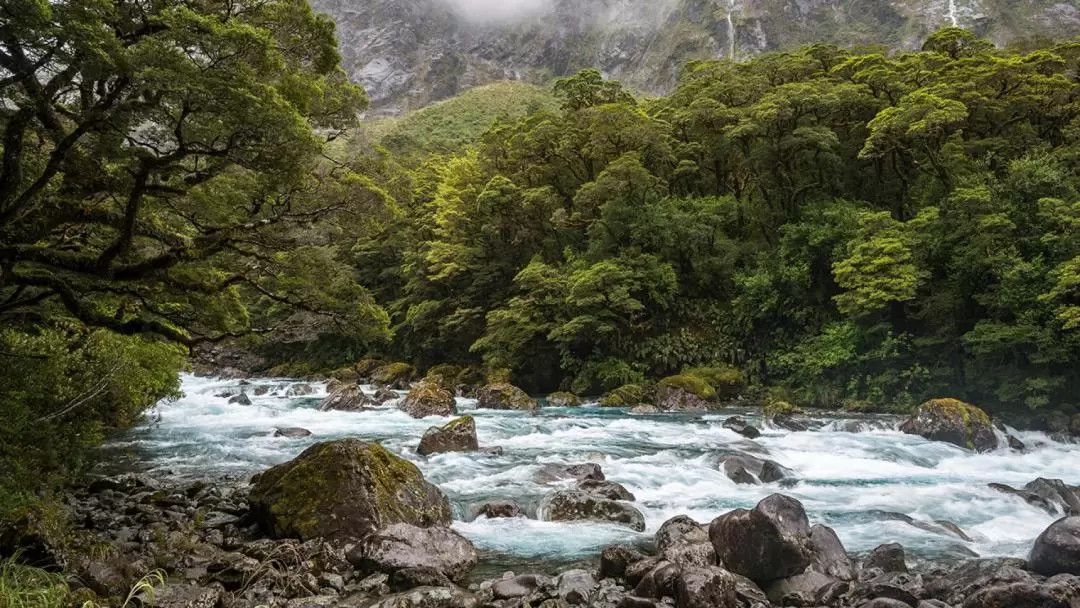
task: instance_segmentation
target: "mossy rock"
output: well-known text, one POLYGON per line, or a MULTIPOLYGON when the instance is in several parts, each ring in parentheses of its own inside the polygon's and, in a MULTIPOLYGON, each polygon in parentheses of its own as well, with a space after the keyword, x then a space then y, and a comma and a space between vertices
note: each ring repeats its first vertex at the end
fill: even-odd
POLYGON ((547 398, 547 404, 552 407, 577 407, 582 404, 582 400, 575 394, 568 392, 561 391, 559 392, 551 393, 547 398))
POLYGON ((372 382, 392 388, 397 389, 406 389, 415 375, 415 368, 411 365, 401 362, 397 362, 384 365, 378 368, 372 373, 371 378, 372 382))
POLYGON ((437 453, 474 451, 478 449, 475 419, 470 414, 455 419, 440 427, 431 427, 426 431, 419 444, 417 450, 418 454, 424 456, 437 453))
POLYGON ((470 366, 462 369, 455 379, 455 389, 456 393, 462 396, 474 396, 479 389, 486 384, 486 376, 482 369, 470 366))
POLYGON ((478 407, 485 409, 510 410, 533 410, 538 408, 539 404, 520 388, 508 383, 496 383, 486 385, 477 392, 478 407))
POLYGON ((452 393, 456 390, 457 378, 463 370, 461 366, 453 364, 439 364, 428 369, 424 379, 434 381, 452 393))
POLYGON ((803 413, 801 409, 787 401, 781 400, 768 400, 763 408, 763 412, 767 418, 778 415, 785 415, 790 416, 803 413))
POLYGON ((694 411, 704 411, 708 409, 710 404, 716 400, 717 395, 715 389, 702 378, 686 374, 681 374, 664 378, 658 382, 654 398, 654 403, 660 410, 677 412, 694 411))
POLYGON ((340 368, 330 373, 330 377, 346 383, 350 383, 355 384, 360 378, 360 377, 356 370, 351 368, 340 368))
POLYGON ((253 477, 249 500, 255 519, 271 537, 308 539, 319 538, 338 540, 361 538, 392 523, 407 523, 422 527, 451 524, 452 513, 448 499, 436 486, 427 482, 415 465, 393 454, 379 444, 349 438, 313 445, 289 462, 273 467, 253 477))
POLYGON ((386 365, 386 361, 382 359, 374 357, 365 357, 356 363, 353 367, 361 379, 370 379, 376 370, 386 365))
POLYGON ((599 400, 599 405, 603 407, 630 407, 641 403, 645 401, 646 393, 645 389, 642 385, 636 384, 626 384, 604 394, 599 400))
POLYGON ((511 384, 512 373, 509 368, 497 368, 495 369, 491 369, 486 372, 486 384, 511 384))
POLYGON ((982 410, 975 406, 953 398, 940 398, 930 400, 922 404, 914 414, 900 425, 900 430, 905 433, 918 435, 930 440, 946 442, 980 452, 992 451, 999 447, 999 441, 989 416, 982 410))
POLYGON ((716 366, 714 367, 697 367, 684 370, 681 374, 697 377, 705 381, 716 391, 718 398, 724 400, 736 398, 745 391, 747 384, 745 377, 741 370, 730 366, 716 366))
POLYGON ((407 413, 414 418, 422 418, 428 416, 449 416, 457 413, 456 402, 452 394, 438 382, 434 379, 428 378, 414 386, 403 400, 398 404, 398 408, 407 413))

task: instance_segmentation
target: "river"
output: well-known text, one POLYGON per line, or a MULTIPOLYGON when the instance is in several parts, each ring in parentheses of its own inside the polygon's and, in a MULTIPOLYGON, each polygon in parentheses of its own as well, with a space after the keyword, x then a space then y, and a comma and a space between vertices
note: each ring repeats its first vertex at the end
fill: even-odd
POLYGON ((291 458, 316 441, 351 436, 378 442, 413 462, 452 499, 456 528, 476 544, 488 567, 495 569, 594 559, 604 544, 644 541, 669 517, 683 513, 703 522, 736 507, 749 507, 772 492, 783 492, 802 500, 812 522, 831 525, 850 552, 866 551, 883 542, 901 542, 912 556, 943 560, 976 553, 982 556, 1024 556, 1036 536, 1056 518, 1020 500, 986 488, 990 481, 1020 486, 1038 477, 1061 478, 1068 483, 1080 483, 1080 445, 1058 443, 1039 433, 1015 433, 1030 449, 1024 454, 1006 451, 982 454, 892 431, 898 419, 886 416, 846 417, 816 416, 826 423, 822 430, 796 433, 766 427, 758 440, 747 440, 720 425, 728 415, 739 414, 761 427, 760 412, 750 407, 700 415, 630 416, 625 410, 590 406, 575 408, 543 408, 537 413, 477 410, 473 400, 458 398, 459 411, 475 415, 480 446, 502 446, 505 454, 452 453, 423 458, 413 451, 424 430, 450 419, 434 417, 416 420, 389 405, 367 412, 320 412, 315 407, 326 388, 315 383, 316 393, 305 397, 282 397, 287 381, 257 380, 245 388, 250 396, 259 384, 275 389, 244 407, 217 395, 239 390, 239 382, 183 376, 184 398, 157 405, 140 425, 109 443, 110 461, 122 461, 124 468, 189 479, 242 478, 291 458), (543 522, 532 519, 474 519, 470 512, 477 503, 493 499, 513 499, 531 513, 551 487, 534 483, 533 475, 543 464, 587 462, 599 462, 608 479, 624 484, 637 498, 635 506, 644 513, 648 529, 642 534, 615 525, 543 522), (715 453, 732 448, 765 455, 796 471, 799 481, 792 485, 737 485, 715 467, 715 453), (885 517, 881 512, 899 512, 923 521, 948 520, 960 526, 974 540, 966 542, 885 517), (314 435, 301 439, 273 438, 275 426, 308 428, 314 435))

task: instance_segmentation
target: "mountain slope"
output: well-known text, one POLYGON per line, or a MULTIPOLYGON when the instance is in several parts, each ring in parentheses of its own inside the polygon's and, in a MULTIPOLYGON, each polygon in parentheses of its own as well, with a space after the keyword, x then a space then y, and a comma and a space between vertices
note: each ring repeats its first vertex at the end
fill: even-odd
POLYGON ((822 41, 846 46, 879 45, 903 49, 916 49, 929 33, 951 24, 967 28, 1001 45, 1038 37, 1064 38, 1080 35, 1080 0, 701 0, 366 0, 312 0, 313 6, 335 18, 346 71, 369 90, 375 115, 397 114, 441 100, 479 84, 510 79, 539 82, 594 66, 645 94, 668 91, 682 65, 689 59, 724 57, 745 58, 765 51, 785 49, 822 41))

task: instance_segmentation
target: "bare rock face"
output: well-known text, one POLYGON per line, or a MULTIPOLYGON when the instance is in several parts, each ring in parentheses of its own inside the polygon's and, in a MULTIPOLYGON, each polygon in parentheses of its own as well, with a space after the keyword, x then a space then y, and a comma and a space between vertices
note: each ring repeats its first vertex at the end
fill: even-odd
POLYGON ((779 494, 774 494, 760 501, 752 510, 738 509, 716 518, 710 525, 709 536, 719 561, 730 571, 745 576, 760 585, 801 573, 810 565, 813 553, 810 527, 804 509, 798 500, 779 494))
POLYGON ((415 465, 393 454, 379 444, 349 438, 312 445, 291 461, 273 467, 252 478, 249 500, 254 518, 269 535, 278 538, 293 537, 305 540, 316 538, 338 539, 361 538, 390 524, 405 523, 422 527, 450 525, 452 514, 448 499, 437 487, 427 482, 415 465))

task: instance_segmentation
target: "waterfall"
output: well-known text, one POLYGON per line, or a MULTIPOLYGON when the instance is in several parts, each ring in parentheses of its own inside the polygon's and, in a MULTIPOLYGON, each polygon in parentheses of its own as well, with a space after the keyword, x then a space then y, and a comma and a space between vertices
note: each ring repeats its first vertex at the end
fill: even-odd
POLYGON ((956 5, 955 0, 948 0, 948 14, 952 27, 958 27, 958 22, 956 10, 956 5))
MULTIPOLYGON (((728 38, 729 40, 728 59, 734 61, 735 57, 736 44, 735 39, 735 28, 732 15, 736 8, 735 0, 729 0, 729 8, 726 17, 728 38)), ((950 4, 953 2, 950 0, 950 4)))

